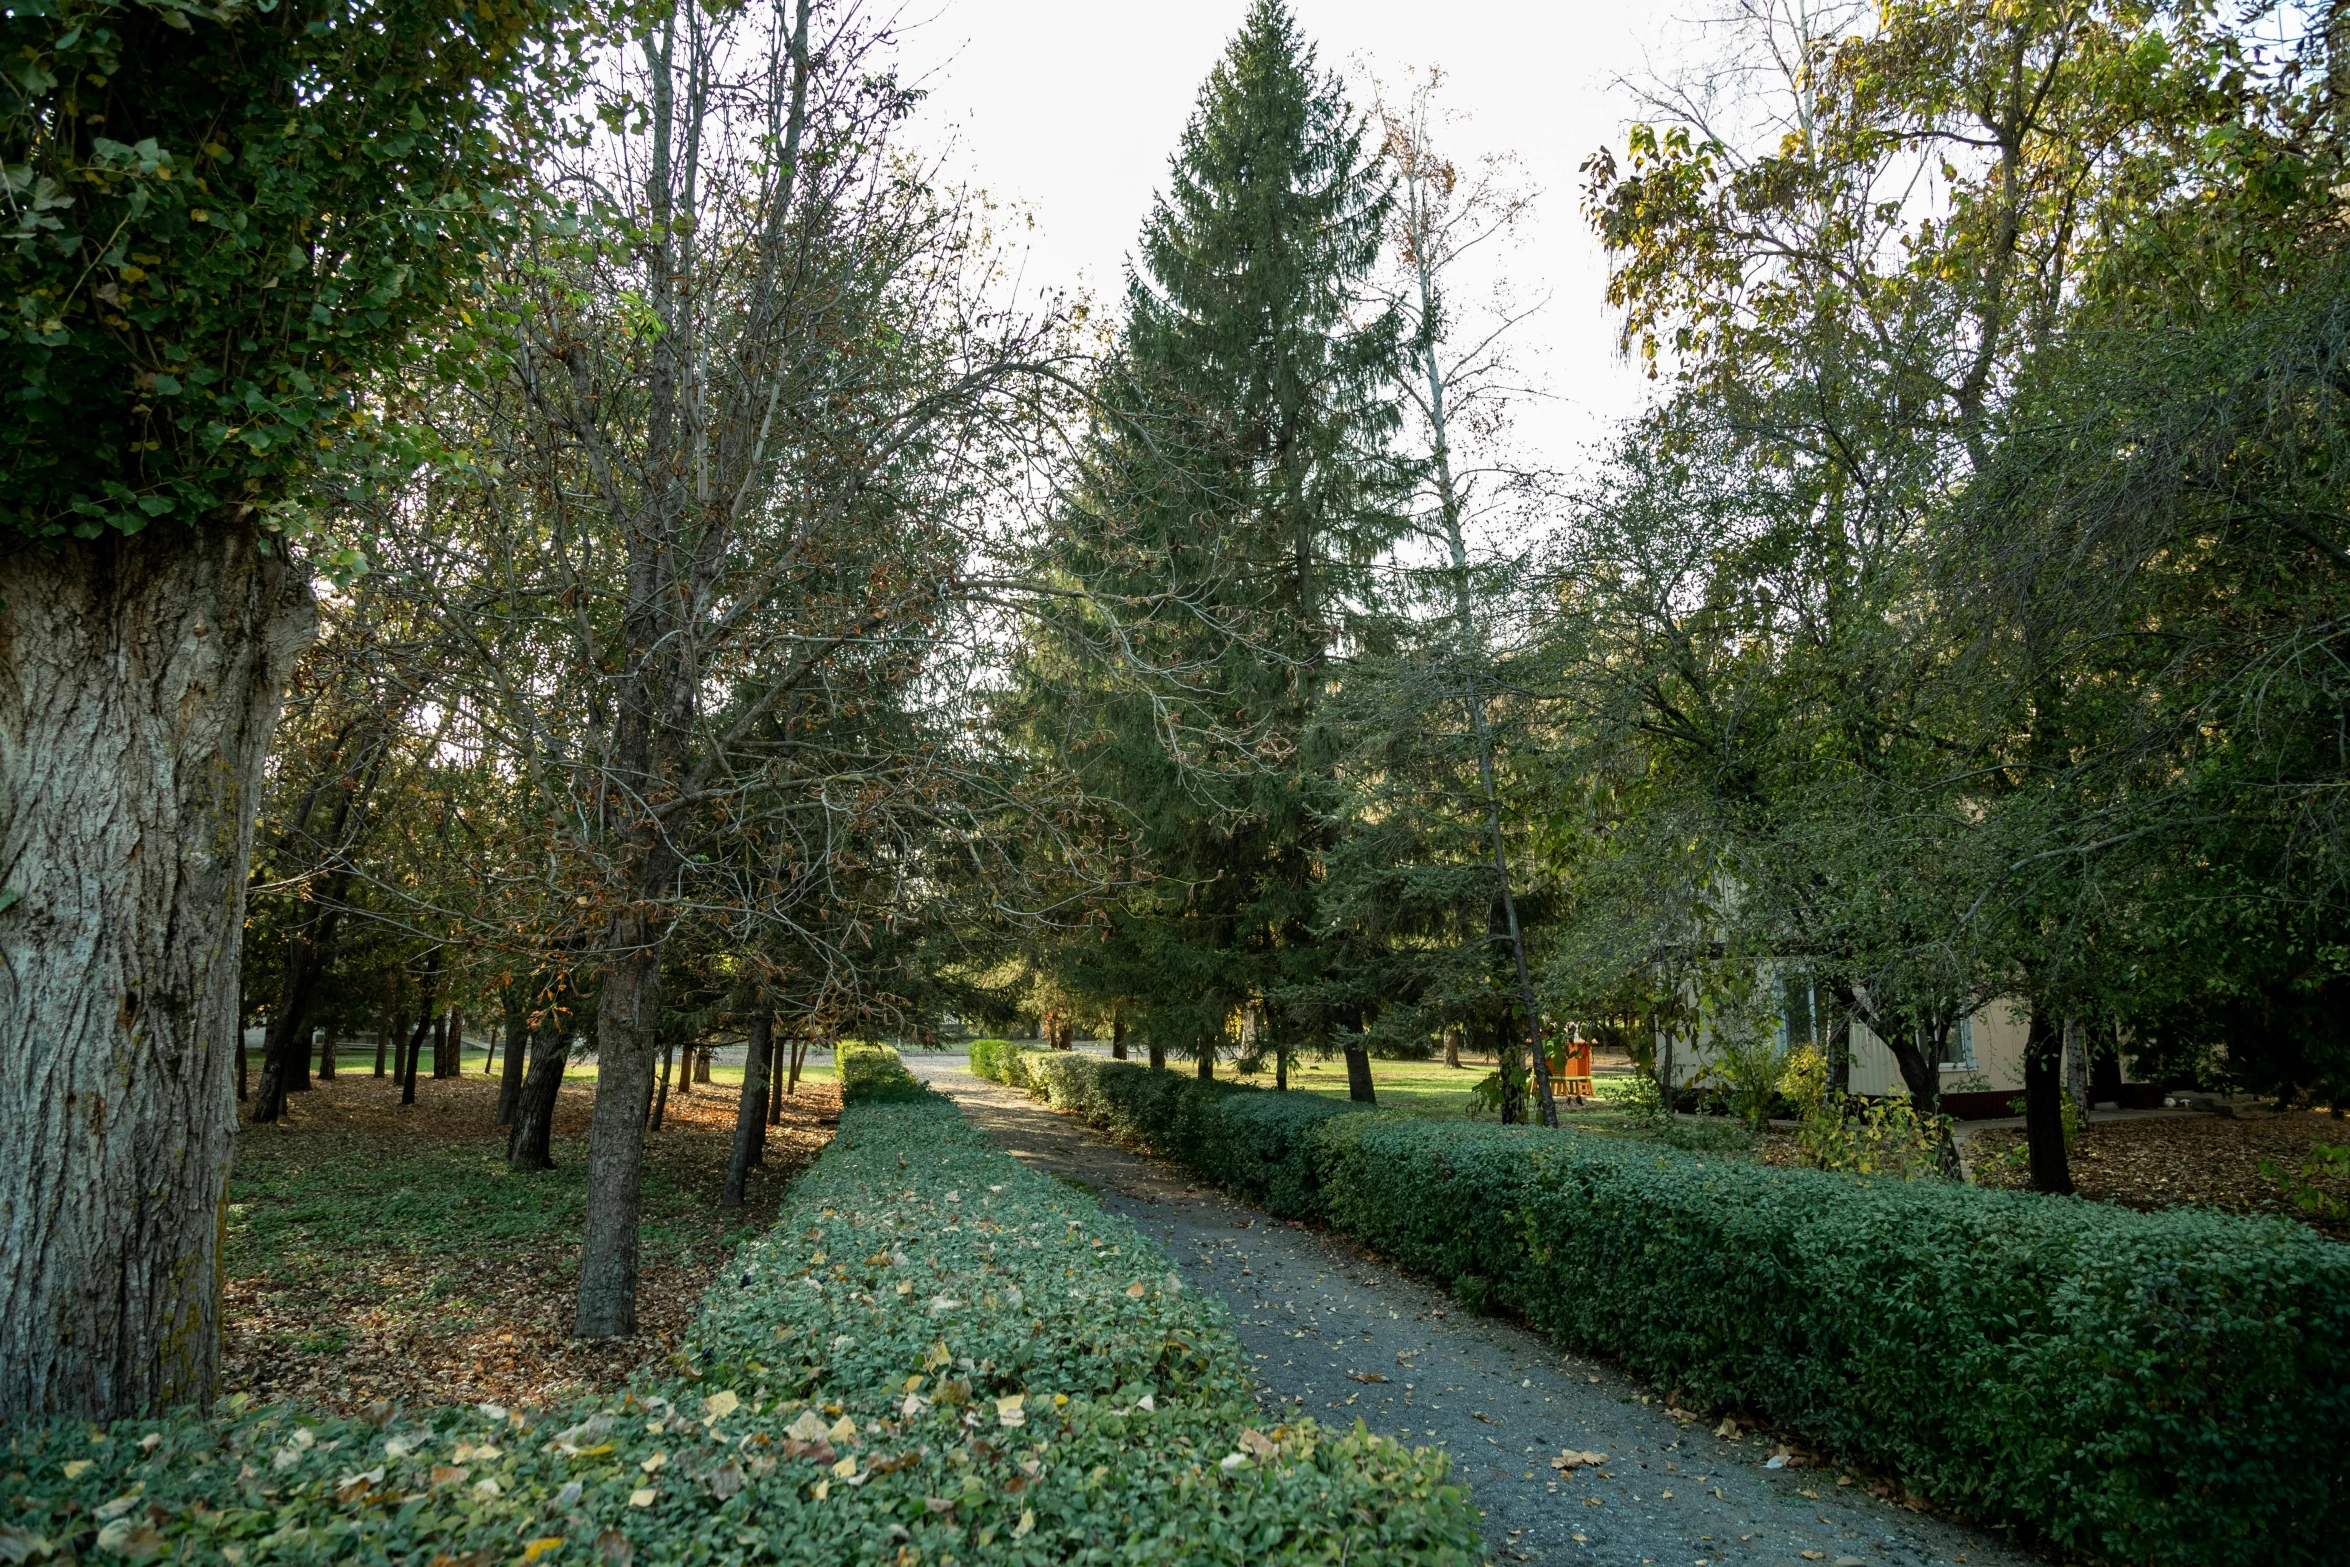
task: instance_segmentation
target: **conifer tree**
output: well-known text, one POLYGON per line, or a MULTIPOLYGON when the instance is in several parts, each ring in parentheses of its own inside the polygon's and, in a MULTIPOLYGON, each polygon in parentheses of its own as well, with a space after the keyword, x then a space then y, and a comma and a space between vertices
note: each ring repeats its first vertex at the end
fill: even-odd
MULTIPOLYGON (((1114 934, 1070 966, 1077 987, 1135 1001, 1146 1036, 1196 1055, 1205 1073, 1232 1017, 1263 1006, 1282 1060, 1297 1047, 1325 1048, 1355 1020, 1316 1000, 1323 961, 1315 936, 1317 868, 1339 815, 1332 742, 1319 715, 1334 664, 1379 608, 1372 566, 1400 531, 1405 475, 1389 452, 1401 334, 1393 312, 1365 306, 1390 200, 1357 118, 1279 0, 1260 0, 1204 86, 1129 274, 1124 335, 1100 388, 1101 420, 1053 564, 1093 587, 1089 609, 1043 638, 1028 669, 1037 730, 1130 811, 1137 857, 1154 879, 1114 913, 1114 934), (1106 677, 1117 665, 1146 672, 1143 682, 1106 677)), ((1370 1092, 1360 1049, 1349 1052, 1360 1097, 1370 1092)))

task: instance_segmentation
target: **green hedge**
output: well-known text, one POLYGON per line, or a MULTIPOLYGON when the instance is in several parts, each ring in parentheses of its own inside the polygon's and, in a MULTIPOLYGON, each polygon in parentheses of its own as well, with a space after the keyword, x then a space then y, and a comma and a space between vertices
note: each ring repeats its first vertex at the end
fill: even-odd
POLYGON ((241 1563, 628 1563, 937 1564, 1368 1563, 1465 1567, 1480 1560, 1473 1509, 1443 1478, 1443 1459, 1364 1432, 1253 1424, 1249 1379, 1219 1303, 1184 1289, 1157 1247, 1079 1193, 1018 1166, 935 1097, 849 1106, 834 1144, 789 1194, 775 1229, 737 1253, 660 1382, 541 1418, 493 1408, 439 1410, 378 1425, 277 1409, 111 1426, 60 1424, 17 1436, 5 1460, 12 1511, 0 1529, 0 1559, 44 1563, 110 1556, 241 1563))
POLYGON ((834 1072, 841 1085, 844 1104, 871 1100, 900 1101, 921 1096, 925 1091, 922 1084, 905 1069, 898 1051, 888 1045, 845 1039, 835 1046, 834 1072))
POLYGON ((1017 1087, 1024 1087, 1025 1083, 1007 1075, 1012 1070, 1020 1052, 1030 1047, 1021 1042, 998 1039, 979 1039, 972 1042, 969 1048, 969 1068, 975 1075, 1017 1087))
POLYGON ((1701 1401, 1757 1412, 1847 1458, 1887 1466, 1933 1500, 1984 1521, 2020 1526, 2086 1557, 2160 1564, 2338 1563, 2350 1523, 2342 1456, 2350 1451, 2350 1249, 2292 1223, 2185 1210, 2148 1214, 2084 1201, 1765 1167, 1592 1135, 1345 1113, 1347 1107, 1078 1056, 1026 1063, 1041 1096, 1282 1212, 1319 1217, 1465 1295, 1515 1312, 1577 1349, 1606 1354, 1701 1401))

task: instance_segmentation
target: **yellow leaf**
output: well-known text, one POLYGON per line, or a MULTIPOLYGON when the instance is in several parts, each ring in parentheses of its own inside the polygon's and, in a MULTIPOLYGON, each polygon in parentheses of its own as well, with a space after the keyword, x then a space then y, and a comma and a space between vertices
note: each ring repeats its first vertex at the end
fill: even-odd
POLYGON ((841 1458, 831 1466, 831 1471, 834 1476, 845 1479, 852 1477, 856 1472, 857 1461, 853 1454, 841 1458))
POLYGON ((543 1536, 530 1540, 525 1548, 525 1561, 534 1561, 564 1544, 562 1536, 543 1536))
POLYGON ((69 1461, 62 1465, 62 1469, 65 1476, 68 1480, 77 1478, 84 1472, 91 1468, 93 1461, 84 1459, 69 1461))
POLYGON ((1023 1538, 1033 1530, 1034 1524, 1033 1508, 1024 1508, 1019 1520, 1011 1532, 1011 1537, 1015 1539, 1023 1538))
POLYGON ((707 1415, 712 1419, 722 1419, 734 1413, 740 1407, 740 1400, 737 1394, 730 1390, 725 1390, 707 1397, 704 1402, 707 1415))
POLYGON ((1125 1295, 1134 1298, 1140 1298, 1146 1293, 1144 1285, 1139 1281, 1126 1288, 1125 1295))
POLYGON ((662 1452, 656 1452, 641 1462, 640 1467, 643 1471, 649 1474, 656 1471, 665 1465, 668 1460, 666 1454, 662 1452))
POLYGON ((657 1490, 652 1487, 644 1487, 633 1490, 629 1497, 629 1506, 647 1507, 653 1504, 657 1496, 657 1490))
POLYGON ((812 1499, 820 1502, 827 1499, 830 1487, 829 1478, 815 1482, 811 1489, 812 1499))

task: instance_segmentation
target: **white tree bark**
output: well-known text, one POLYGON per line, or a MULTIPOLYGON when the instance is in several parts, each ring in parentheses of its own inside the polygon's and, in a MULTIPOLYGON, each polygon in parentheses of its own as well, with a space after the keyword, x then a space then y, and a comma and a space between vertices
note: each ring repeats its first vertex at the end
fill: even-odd
POLYGON ((161 530, 139 537, 0 547, 0 899, 0 1191, 0 1416, 110 1418, 209 1397, 218 1367, 222 1207, 233 1129, 244 889, 262 765, 294 659, 315 630, 315 609, 302 577, 249 530, 161 530))

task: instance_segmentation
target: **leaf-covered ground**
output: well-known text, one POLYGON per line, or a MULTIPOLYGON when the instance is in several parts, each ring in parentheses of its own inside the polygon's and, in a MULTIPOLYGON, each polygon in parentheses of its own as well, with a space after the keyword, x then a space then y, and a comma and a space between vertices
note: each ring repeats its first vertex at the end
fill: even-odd
POLYGON ((411 1406, 463 1402, 533 1405, 618 1385, 635 1369, 671 1351, 720 1263, 741 1240, 768 1227, 785 1186, 829 1140, 840 1107, 834 1083, 802 1080, 738 1211, 719 1209, 737 1094, 732 1085, 671 1093, 663 1131, 647 1137, 638 1335, 627 1342, 591 1344, 568 1337, 578 1262, 592 1081, 566 1086, 555 1123, 554 1171, 519 1175, 504 1166, 505 1132, 492 1126, 497 1082, 479 1075, 419 1083, 419 1104, 401 1108, 396 1085, 360 1070, 294 1097, 288 1125, 242 1127, 229 1190, 224 1391, 353 1412, 380 1398, 411 1406))
MULTIPOLYGON (((2205 1114, 2092 1123, 2080 1136, 2070 1164, 2077 1189, 2086 1197, 2147 1210, 2194 1204, 2242 1213, 2280 1213, 2303 1219, 2332 1234, 2350 1239, 2350 1225, 2301 1212, 2284 1202, 2276 1182, 2260 1171, 2263 1160, 2297 1173, 2315 1142, 2350 1143, 2350 1124, 2327 1115, 2307 1112, 2237 1119, 2205 1114)), ((1987 1128, 1975 1134, 1974 1159, 1987 1184, 2023 1185, 2021 1128, 1987 1128)), ((2350 1196, 2344 1182, 2320 1178, 2312 1183, 2338 1199, 2350 1196)))

